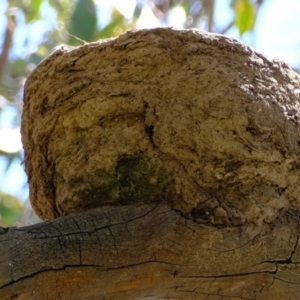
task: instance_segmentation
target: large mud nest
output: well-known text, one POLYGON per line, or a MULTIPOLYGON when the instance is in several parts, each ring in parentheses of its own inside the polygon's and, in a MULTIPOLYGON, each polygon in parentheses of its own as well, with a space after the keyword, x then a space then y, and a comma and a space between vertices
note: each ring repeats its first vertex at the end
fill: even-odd
POLYGON ((263 221, 271 222, 280 210, 298 210, 300 197, 299 120, 300 80, 298 75, 282 62, 269 59, 234 40, 220 35, 191 30, 154 29, 128 32, 115 39, 89 44, 70 51, 63 49, 56 51, 42 62, 31 74, 26 82, 22 128, 26 170, 29 179, 31 203, 39 216, 45 220, 109 204, 114 205, 137 204, 147 202, 168 202, 184 215, 204 224, 223 226, 237 226, 248 222, 259 224, 263 221))

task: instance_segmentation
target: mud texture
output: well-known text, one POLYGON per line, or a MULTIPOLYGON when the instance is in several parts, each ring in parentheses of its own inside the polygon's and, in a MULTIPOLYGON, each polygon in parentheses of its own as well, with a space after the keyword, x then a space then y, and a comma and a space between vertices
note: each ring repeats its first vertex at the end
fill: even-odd
POLYGON ((72 50, 60 49, 44 60, 30 75, 25 86, 22 132, 25 154, 25 165, 29 180, 31 203, 39 216, 46 220, 108 204, 119 205, 159 202, 168 202, 185 216, 206 225, 219 226, 238 226, 247 222, 258 224, 272 222, 282 210, 299 210, 300 197, 299 123, 300 111, 300 77, 283 62, 271 59, 228 37, 194 30, 177 30, 165 28, 128 32, 117 38, 90 44, 72 50))

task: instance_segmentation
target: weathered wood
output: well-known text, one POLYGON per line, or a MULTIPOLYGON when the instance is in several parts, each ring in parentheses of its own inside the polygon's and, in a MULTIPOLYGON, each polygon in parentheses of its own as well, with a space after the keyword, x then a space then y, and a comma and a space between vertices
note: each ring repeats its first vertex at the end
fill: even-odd
POLYGON ((33 300, 52 299, 178 299, 243 299, 262 300, 299 299, 300 285, 300 276, 299 215, 283 214, 273 224, 266 224, 261 228, 253 226, 243 226, 231 228, 217 228, 196 223, 182 216, 169 206, 159 205, 145 205, 141 206, 106 207, 80 214, 22 228, 10 228, 7 232, 0 235, 0 300, 29 299, 33 300))

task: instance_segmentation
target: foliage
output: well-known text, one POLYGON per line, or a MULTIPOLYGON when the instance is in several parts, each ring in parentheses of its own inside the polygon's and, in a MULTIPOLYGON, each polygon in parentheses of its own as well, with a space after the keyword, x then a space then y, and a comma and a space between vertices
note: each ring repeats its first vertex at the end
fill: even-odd
MULTIPOLYGON (((62 44, 77 46, 87 42, 118 35, 127 30, 141 27, 142 21, 146 14, 157 22, 152 25, 160 24, 163 26, 173 24, 169 21, 175 12, 184 16, 183 23, 178 25, 188 28, 193 27, 224 33, 231 27, 236 26, 241 35, 253 29, 257 10, 262 1, 253 2, 249 0, 232 0, 229 9, 233 9, 234 13, 231 21, 223 28, 217 30, 214 18, 215 0, 187 0, 183 1, 173 0, 130 1, 78 0, 69 1, 65 0, 2 0, 0 4, 0 37, 0 54, 0 134, 4 127, 19 127, 22 104, 23 86, 27 75, 46 56, 62 44), (8 112, 11 117, 7 120, 8 112), (122 6, 122 2, 127 4, 122 6)), ((22 204, 15 196, 2 192, 0 196, 0 214, 2 218, 2 225, 10 225, 15 222, 21 210, 22 204)), ((0 149, 0 165, 5 166, 1 175, 3 176, 2 185, 7 172, 14 166, 13 162, 17 162, 19 166, 15 172, 22 172, 20 165, 23 158, 21 149, 13 153, 0 149)), ((0 190, 6 188, 0 184, 0 190)), ((24 193, 28 193, 25 188, 24 193)))
POLYGON ((235 11, 235 23, 238 28, 239 32, 241 35, 248 31, 253 29, 255 22, 255 17, 256 17, 254 5, 248 0, 237 0, 239 1, 234 1, 232 2, 232 6, 235 11))
POLYGON ((22 204, 17 198, 11 195, 1 192, 0 193, 0 210, 1 214, 0 223, 1 226, 9 226, 15 223, 20 215, 23 211, 24 208, 22 204))

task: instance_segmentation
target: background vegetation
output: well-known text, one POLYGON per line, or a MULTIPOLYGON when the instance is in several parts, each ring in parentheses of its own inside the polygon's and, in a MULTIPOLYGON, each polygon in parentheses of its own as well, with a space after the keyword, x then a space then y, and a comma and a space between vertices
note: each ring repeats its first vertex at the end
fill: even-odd
POLYGON ((109 37, 116 36, 127 30, 139 28, 163 26, 174 26, 184 28, 194 28, 231 35, 253 44, 255 33, 258 29, 256 25, 260 17, 260 9, 273 1, 229 0, 125 0, 37 0, 0 0, 0 168, 0 226, 6 226, 30 224, 38 220, 28 205, 28 189, 22 163, 24 155, 21 147, 19 131, 21 117, 23 88, 26 77, 37 65, 44 58, 53 51, 63 45, 79 46, 85 43, 109 37))

